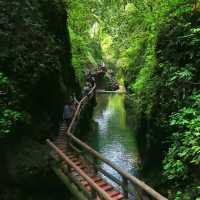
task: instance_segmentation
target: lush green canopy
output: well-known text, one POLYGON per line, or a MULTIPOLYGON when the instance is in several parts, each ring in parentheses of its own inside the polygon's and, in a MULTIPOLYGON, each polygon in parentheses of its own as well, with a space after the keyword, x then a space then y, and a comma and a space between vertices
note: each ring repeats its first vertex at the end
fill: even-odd
POLYGON ((137 124, 146 123, 149 131, 144 132, 150 146, 158 146, 164 158, 163 165, 163 179, 171 190, 169 197, 173 199, 196 199, 199 193, 199 189, 197 172, 199 171, 200 157, 200 149, 199 101, 200 85, 199 81, 200 73, 199 67, 200 63, 200 12, 200 2, 195 0, 96 0, 73 1, 68 0, 68 6, 70 10, 69 19, 74 57, 73 62, 77 72, 77 77, 82 77, 81 72, 91 64, 96 65, 94 59, 98 63, 102 58, 108 68, 113 68, 120 83, 124 83, 127 89, 132 95, 132 102, 137 121, 137 124))

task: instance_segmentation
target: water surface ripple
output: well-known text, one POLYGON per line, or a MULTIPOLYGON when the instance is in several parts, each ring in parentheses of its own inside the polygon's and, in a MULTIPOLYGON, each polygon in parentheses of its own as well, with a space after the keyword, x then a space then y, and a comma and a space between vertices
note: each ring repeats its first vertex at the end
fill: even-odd
MULTIPOLYGON (((125 95, 121 94, 97 94, 97 105, 95 108, 93 118, 97 125, 95 132, 94 130, 86 136, 84 139, 87 143, 104 156, 119 166, 126 171, 134 175, 137 175, 138 163, 139 157, 138 159, 138 154, 135 135, 133 131, 128 124, 126 119, 127 113, 125 109, 124 103, 125 95)), ((105 164, 99 163, 103 169, 107 170, 116 177, 121 178, 118 173, 105 164)))

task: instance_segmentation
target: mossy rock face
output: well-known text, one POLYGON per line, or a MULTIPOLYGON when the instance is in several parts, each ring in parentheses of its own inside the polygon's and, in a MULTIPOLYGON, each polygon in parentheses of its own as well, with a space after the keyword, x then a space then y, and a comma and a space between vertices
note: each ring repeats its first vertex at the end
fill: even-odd
POLYGON ((48 163, 48 149, 45 143, 45 139, 57 133, 59 121, 62 116, 63 105, 65 101, 78 87, 75 82, 75 77, 73 68, 71 64, 71 50, 69 34, 66 23, 67 19, 66 10, 62 0, 16 0, 0 1, 0 72, 4 74, 8 79, 12 85, 12 89, 16 94, 16 98, 12 98, 11 94, 6 94, 12 109, 26 114, 23 121, 15 127, 13 133, 5 138, 0 139, 0 183, 3 193, 0 192, 0 199, 6 200, 17 199, 39 199, 44 196, 49 196, 42 199, 53 199, 53 192, 59 192, 63 195, 66 190, 60 183, 50 170, 48 163))
MULTIPOLYGON (((29 131, 32 135, 33 132, 38 132, 38 129, 47 130, 52 130, 52 125, 50 124, 56 125, 61 117, 62 109, 65 99, 72 94, 76 87, 75 80, 74 71, 71 64, 71 51, 69 33, 66 25, 67 15, 65 8, 62 1, 56 0, 26 0, 12 0, 10 1, 0 1, 0 15, 1 19, 0 24, 0 71, 12 82, 13 88, 17 94, 17 98, 14 103, 12 102, 18 110, 26 113, 29 124, 29 131)), ((20 130, 20 134, 24 134, 25 131, 20 130)))
POLYGON ((10 142, 9 144, 5 142, 1 148, 0 152, 3 157, 1 157, 1 175, 1 179, 0 183, 2 190, 2 194, 0 191, 0 198, 5 200, 10 199, 39 199, 44 196, 47 199, 56 199, 56 193, 60 193, 60 197, 66 196, 68 192, 62 183, 55 175, 51 169, 48 163, 49 157, 49 149, 46 144, 41 144, 33 140, 26 137, 20 140, 18 144, 10 142))
POLYGON ((7 158, 13 158, 8 160, 8 172, 14 183, 19 184, 25 185, 23 186, 28 186, 29 184, 36 183, 43 178, 41 177, 46 175, 47 171, 49 171, 48 166, 48 150, 47 146, 41 144, 33 140, 27 139, 29 138, 25 138, 22 140, 16 145, 8 152, 7 153, 7 158))

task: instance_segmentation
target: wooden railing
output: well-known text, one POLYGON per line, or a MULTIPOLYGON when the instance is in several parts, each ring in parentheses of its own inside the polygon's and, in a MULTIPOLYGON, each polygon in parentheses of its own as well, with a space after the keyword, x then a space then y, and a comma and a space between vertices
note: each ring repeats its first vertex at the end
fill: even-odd
POLYGON ((92 167, 95 168, 96 173, 100 173, 102 174, 109 179, 114 182, 120 187, 121 187, 121 191, 123 191, 124 197, 128 199, 129 196, 134 196, 135 194, 135 190, 134 192, 131 186, 131 185, 135 186, 136 185, 146 193, 155 199, 160 200, 167 200, 167 198, 166 198, 157 192, 142 181, 126 172, 115 164, 109 160, 104 157, 99 153, 83 142, 71 134, 68 134, 67 137, 70 138, 71 142, 71 148, 75 151, 91 164, 92 167), (108 172, 103 169, 99 166, 98 165, 98 161, 107 165, 114 170, 121 176, 121 180, 118 179, 108 172))
POLYGON ((91 188, 91 194, 90 198, 93 200, 95 200, 97 197, 98 195, 101 199, 106 200, 112 200, 112 198, 102 189, 82 170, 77 167, 60 149, 54 144, 49 140, 47 140, 48 145, 60 156, 67 166, 68 169, 66 170, 69 172, 73 169, 75 171, 79 174, 81 175, 81 177, 85 179, 90 186, 91 188))
POLYGON ((88 94, 89 95, 84 96, 80 101, 81 102, 79 102, 74 115, 70 124, 66 131, 66 134, 72 134, 75 128, 77 122, 79 118, 82 108, 84 108, 84 107, 90 99, 94 96, 96 88, 96 84, 94 84, 92 88, 88 94))
MULTIPOLYGON (((96 85, 94 85, 88 95, 82 98, 77 107, 76 111, 72 120, 66 132, 66 138, 70 147, 79 155, 90 164, 92 170, 93 168, 93 172, 97 174, 103 174, 107 178, 113 182, 115 182, 118 187, 122 192, 125 198, 128 199, 135 195, 134 186, 138 187, 151 197, 157 200, 168 200, 145 183, 134 176, 129 174, 112 162, 106 158, 86 144, 73 135, 74 128, 80 115, 82 109, 86 104, 88 99, 92 98, 95 93, 96 85), (98 165, 99 162, 103 163, 107 165, 114 170, 120 175, 121 179, 116 178, 110 173, 98 165)), ((98 194, 103 200, 110 200, 111 198, 86 174, 81 170, 76 167, 66 156, 63 152, 58 149, 50 140, 46 140, 49 145, 56 153, 61 159, 65 161, 69 168, 72 168, 78 173, 86 180, 93 190, 94 194, 98 194)))

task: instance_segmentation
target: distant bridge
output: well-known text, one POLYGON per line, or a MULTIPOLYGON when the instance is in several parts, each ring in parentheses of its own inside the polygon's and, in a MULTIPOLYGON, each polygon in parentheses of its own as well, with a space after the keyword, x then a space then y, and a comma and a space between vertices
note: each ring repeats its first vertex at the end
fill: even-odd
POLYGON ((53 170, 62 181, 78 200, 129 200, 134 199, 135 192, 133 188, 138 188, 145 194, 145 197, 139 199, 147 199, 166 200, 168 199, 157 192, 142 181, 130 174, 125 171, 93 149, 73 135, 74 131, 80 115, 85 106, 95 95, 96 85, 94 85, 88 95, 82 98, 77 107, 76 111, 72 120, 68 128, 64 123, 60 128, 60 132, 57 139, 54 143, 47 138, 47 142, 50 148, 50 165, 53 170), (112 175, 109 171, 102 168, 98 165, 99 162, 103 163, 107 165, 114 170, 121 176, 121 180, 112 175), (109 182, 106 180, 110 180, 109 182))

